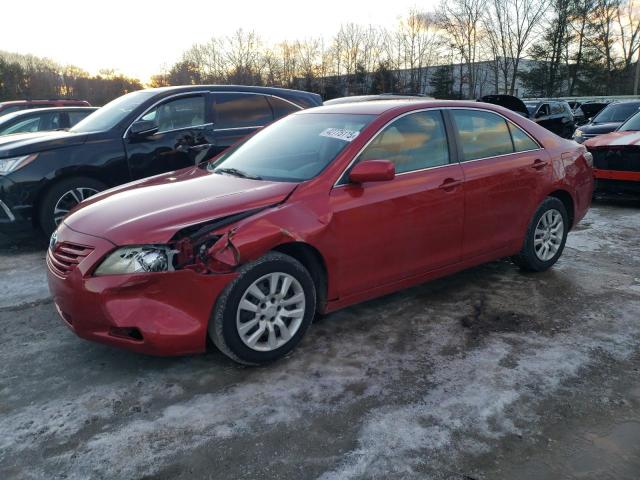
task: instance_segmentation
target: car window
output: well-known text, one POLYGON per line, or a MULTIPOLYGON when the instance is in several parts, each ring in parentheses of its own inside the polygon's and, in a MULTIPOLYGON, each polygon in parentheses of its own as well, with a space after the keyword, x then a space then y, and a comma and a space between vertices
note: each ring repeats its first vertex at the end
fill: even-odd
POLYGON ((148 100, 156 94, 153 90, 141 90, 124 95, 115 99, 96 111, 94 115, 90 115, 73 127, 71 131, 84 133, 102 131, 108 130, 115 127, 143 103, 148 100))
POLYGON ((30 117, 10 126, 5 128, 4 130, 0 130, 0 134, 6 135, 8 134, 19 133, 34 132, 38 131, 40 121, 40 117, 30 117))
POLYGON ((73 126, 93 112, 91 111, 77 111, 75 112, 68 112, 69 122, 69 126, 73 126))
POLYGON ((638 112, 640 108, 640 104, 633 102, 627 103, 623 102, 621 103, 611 104, 606 107, 597 115, 593 118, 593 123, 623 122, 632 115, 638 112))
POLYGON ((13 105, 15 106, 10 106, 3 109, 0 113, 3 115, 14 112, 22 110, 28 107, 21 105, 13 105))
POLYGON ((552 103, 551 106, 551 114, 561 114, 563 111, 563 109, 560 103, 552 103))
POLYGON ((640 131, 640 112, 639 112, 627 120, 619 129, 619 131, 640 131))
POLYGON ((216 120, 215 125, 215 129, 251 127, 263 126, 269 123, 273 120, 273 114, 265 96, 256 94, 228 93, 214 93, 215 101, 216 120))
POLYGON ((205 124, 205 101, 201 94, 196 96, 182 97, 170 100, 157 106, 143 116, 141 120, 154 121, 158 129, 158 133, 179 129, 198 126, 205 124))
POLYGON ((511 136, 505 119, 493 113, 476 110, 455 109, 451 111, 455 122, 462 151, 462 160, 465 161, 501 155, 514 152, 511 136))
POLYGON ((226 151, 206 168, 224 175, 224 171, 239 171, 248 176, 259 177, 266 180, 283 181, 303 181, 314 177, 326 168, 360 133, 376 116, 370 115, 346 114, 294 114, 281 119, 226 151))
POLYGON ((539 109, 537 113, 537 116, 547 116, 550 114, 549 111, 549 105, 547 104, 542 104, 539 109))
POLYGON ((528 151, 538 149, 540 148, 538 144, 526 133, 522 129, 511 122, 507 122, 510 130, 514 146, 516 152, 528 151))
POLYGON ((272 106, 274 119, 278 119, 296 111, 300 110, 300 107, 282 99, 277 97, 268 97, 269 102, 272 106))
POLYGON ((401 173, 449 164, 449 158, 448 144, 441 111, 427 111, 409 114, 402 117, 385 127, 363 151, 359 156, 357 161, 370 160, 387 160, 395 164, 396 173, 401 173))

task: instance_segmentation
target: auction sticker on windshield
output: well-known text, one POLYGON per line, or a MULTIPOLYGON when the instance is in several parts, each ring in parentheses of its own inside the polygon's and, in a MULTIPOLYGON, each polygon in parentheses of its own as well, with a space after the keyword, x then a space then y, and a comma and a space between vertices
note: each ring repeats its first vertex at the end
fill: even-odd
POLYGON ((320 133, 320 137, 321 136, 338 139, 343 141, 350 142, 358 136, 360 132, 358 131, 344 129, 334 128, 328 128, 320 133))

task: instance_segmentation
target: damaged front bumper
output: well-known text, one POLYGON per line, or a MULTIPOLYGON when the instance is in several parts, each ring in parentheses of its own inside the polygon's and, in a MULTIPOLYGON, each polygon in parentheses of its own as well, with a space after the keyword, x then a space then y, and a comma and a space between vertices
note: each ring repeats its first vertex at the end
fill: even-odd
POLYGON ((207 328, 216 300, 222 291, 238 275, 232 272, 220 274, 203 274, 189 269, 166 272, 117 275, 93 276, 93 269, 116 246, 102 238, 75 232, 63 224, 58 230, 54 245, 48 250, 47 257, 49 286, 56 308, 68 327, 82 338, 125 348, 137 352, 155 355, 183 355, 203 352, 206 348, 207 328))

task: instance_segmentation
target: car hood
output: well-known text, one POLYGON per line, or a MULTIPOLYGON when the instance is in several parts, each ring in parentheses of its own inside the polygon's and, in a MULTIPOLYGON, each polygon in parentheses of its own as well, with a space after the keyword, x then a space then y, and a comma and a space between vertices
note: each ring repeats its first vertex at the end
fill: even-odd
POLYGON ((5 158, 29 154, 68 146, 81 144, 86 141, 87 134, 75 133, 64 131, 53 131, 49 132, 42 132, 13 134, 4 136, 0 136, 0 158, 5 158))
POLYGON ((614 146, 640 146, 640 131, 626 131, 624 132, 614 132, 589 139, 583 144, 589 148, 604 148, 614 146))
POLYGON ((579 127, 579 128, 584 134, 597 135, 609 133, 617 129, 623 122, 609 122, 605 123, 594 124, 590 123, 579 127))
POLYGON ((181 171, 164 174, 128 184, 98 194, 84 202, 64 220, 65 224, 75 231, 104 238, 117 245, 160 243, 167 243, 180 229, 242 212, 283 202, 298 184, 247 179, 211 173, 201 168, 193 167, 181 171))
POLYGON ((516 112, 528 118, 529 118, 529 114, 528 110, 526 106, 522 100, 514 96, 510 95, 487 95, 480 98, 480 101, 487 103, 498 105, 508 109, 516 112))

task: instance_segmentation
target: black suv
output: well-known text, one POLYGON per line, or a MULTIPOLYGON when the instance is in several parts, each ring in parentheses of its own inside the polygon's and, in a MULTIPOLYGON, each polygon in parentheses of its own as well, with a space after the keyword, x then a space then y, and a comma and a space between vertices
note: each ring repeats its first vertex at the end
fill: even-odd
POLYGON ((575 128, 575 122, 574 115, 569 104, 565 101, 556 100, 558 101, 548 100, 550 101, 524 101, 528 111, 530 119, 556 134, 564 138, 571 138, 575 128))
POLYGON ((573 113, 569 105, 566 101, 555 100, 535 101, 530 101, 524 102, 517 97, 510 95, 500 94, 482 96, 478 101, 499 105, 516 112, 523 116, 532 120, 555 134, 565 138, 571 138, 575 127, 575 122, 573 113))
POLYGON ((243 137, 271 122, 297 110, 322 105, 320 95, 300 91, 262 87, 232 86, 183 86, 136 91, 115 99, 67 131, 0 136, 0 231, 6 231, 32 224, 40 227, 45 234, 50 234, 70 209, 89 196, 116 185, 197 164, 216 155, 243 137))

